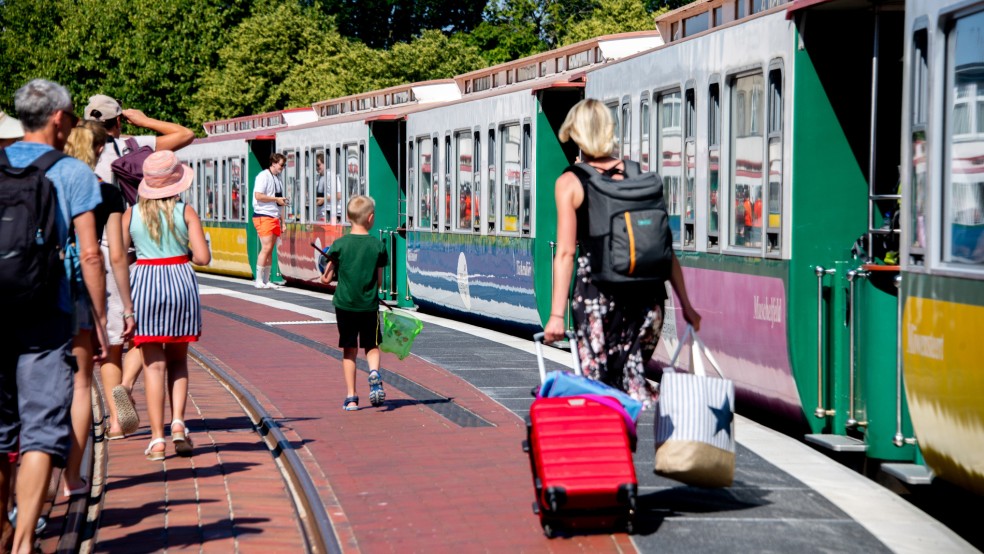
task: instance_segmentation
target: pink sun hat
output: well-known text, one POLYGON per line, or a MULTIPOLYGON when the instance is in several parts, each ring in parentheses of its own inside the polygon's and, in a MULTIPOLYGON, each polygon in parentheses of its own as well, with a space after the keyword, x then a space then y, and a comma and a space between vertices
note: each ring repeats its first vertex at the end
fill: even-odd
POLYGON ((146 158, 143 165, 144 179, 138 184, 138 196, 148 199, 160 199, 173 197, 183 192, 189 188, 193 180, 194 174, 190 167, 180 162, 173 151, 164 150, 153 153, 146 158))

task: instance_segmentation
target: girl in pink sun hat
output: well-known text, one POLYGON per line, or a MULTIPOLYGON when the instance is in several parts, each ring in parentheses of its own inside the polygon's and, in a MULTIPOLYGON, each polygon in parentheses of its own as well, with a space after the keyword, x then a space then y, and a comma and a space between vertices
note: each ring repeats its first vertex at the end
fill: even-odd
POLYGON ((165 458, 164 419, 165 383, 171 400, 171 440, 178 455, 191 456, 193 445, 183 420, 187 400, 188 382, 187 353, 188 343, 197 341, 201 333, 202 321, 197 280, 191 264, 206 265, 210 263, 210 254, 199 217, 193 207, 182 202, 178 196, 190 187, 194 176, 191 169, 180 162, 172 151, 162 150, 150 155, 143 164, 144 178, 138 186, 138 206, 129 208, 123 216, 124 242, 128 248, 132 242, 138 259, 131 275, 131 287, 136 323, 134 345, 142 350, 148 411, 152 438, 145 452, 149 461, 161 461, 165 458))

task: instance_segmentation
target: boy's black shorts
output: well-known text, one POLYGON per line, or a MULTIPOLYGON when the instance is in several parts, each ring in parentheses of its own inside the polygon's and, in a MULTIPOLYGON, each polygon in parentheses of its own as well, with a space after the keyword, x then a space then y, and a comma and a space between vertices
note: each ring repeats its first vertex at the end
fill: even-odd
POLYGON ((367 351, 377 347, 381 341, 381 333, 378 311, 358 312, 335 308, 335 313, 339 335, 339 348, 357 348, 361 346, 367 351))

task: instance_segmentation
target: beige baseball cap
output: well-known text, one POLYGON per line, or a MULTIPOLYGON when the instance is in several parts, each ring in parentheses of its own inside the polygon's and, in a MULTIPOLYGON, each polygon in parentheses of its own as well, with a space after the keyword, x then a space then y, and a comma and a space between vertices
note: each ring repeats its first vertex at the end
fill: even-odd
POLYGON ((89 102, 84 110, 84 119, 90 120, 107 121, 111 120, 122 114, 122 108, 118 101, 107 95, 98 94, 90 97, 89 102))

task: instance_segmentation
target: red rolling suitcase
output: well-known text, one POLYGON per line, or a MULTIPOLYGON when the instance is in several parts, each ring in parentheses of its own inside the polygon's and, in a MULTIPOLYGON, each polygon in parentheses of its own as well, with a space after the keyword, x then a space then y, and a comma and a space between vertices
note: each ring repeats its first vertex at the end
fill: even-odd
MULTIPOLYGON (((581 397, 537 398, 531 407, 528 422, 528 438, 523 447, 529 453, 536 496, 534 511, 539 514, 545 534, 550 538, 560 529, 613 529, 619 527, 631 532, 637 492, 637 483, 632 454, 633 446, 624 417, 619 411, 601 402, 581 397)), ((535 336, 542 383, 545 373, 542 357, 542 333, 535 336)), ((573 336, 571 340, 576 372, 580 372, 576 356, 573 336)))

